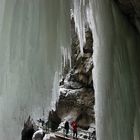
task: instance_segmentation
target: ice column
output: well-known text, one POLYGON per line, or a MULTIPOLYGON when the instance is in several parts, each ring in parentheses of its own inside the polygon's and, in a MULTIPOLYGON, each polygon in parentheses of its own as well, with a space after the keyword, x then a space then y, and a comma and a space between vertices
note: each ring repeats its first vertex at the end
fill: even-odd
MULTIPOLYGON (((88 0, 86 4, 87 21, 92 31, 93 35, 93 47, 94 51, 93 56, 94 66, 93 77, 95 89, 95 100, 97 137, 98 140, 140 140, 140 104, 140 72, 139 59, 140 61, 139 52, 140 52, 139 45, 140 43, 139 38, 140 36, 130 24, 126 18, 122 14, 116 5, 113 0, 92 0, 94 1, 88 0)), ((77 25, 81 18, 77 13, 78 21, 76 18, 77 25)), ((84 21, 80 21, 83 23, 84 21)))
POLYGON ((0 135, 0 139, 7 140, 9 139, 16 140, 20 139, 20 133, 23 126, 24 120, 30 115, 36 119, 41 116, 45 109, 45 115, 47 118, 47 113, 49 109, 51 102, 52 97, 51 93, 53 86, 53 81, 56 70, 59 70, 60 64, 60 46, 69 46, 69 24, 70 22, 69 1, 61 0, 0 0, 0 135))

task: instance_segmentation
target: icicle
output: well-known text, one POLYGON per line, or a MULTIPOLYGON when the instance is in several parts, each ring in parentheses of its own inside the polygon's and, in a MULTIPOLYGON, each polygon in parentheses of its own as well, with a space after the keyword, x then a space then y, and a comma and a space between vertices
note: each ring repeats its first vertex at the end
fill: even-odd
POLYGON ((57 109, 55 108, 56 106, 56 102, 58 101, 59 95, 59 78, 60 78, 57 71, 56 70, 53 82, 52 94, 51 105, 51 109, 53 110, 57 109))
POLYGON ((73 15, 74 17, 76 30, 79 38, 80 45, 80 49, 82 56, 83 54, 83 48, 85 44, 86 41, 85 36, 85 23, 86 19, 85 14, 85 1, 83 0, 73 0, 74 6, 73 11, 73 15))
POLYGON ((63 69, 65 66, 69 66, 71 69, 71 50, 72 49, 68 48, 61 47, 62 63, 63 64, 62 67, 63 69))

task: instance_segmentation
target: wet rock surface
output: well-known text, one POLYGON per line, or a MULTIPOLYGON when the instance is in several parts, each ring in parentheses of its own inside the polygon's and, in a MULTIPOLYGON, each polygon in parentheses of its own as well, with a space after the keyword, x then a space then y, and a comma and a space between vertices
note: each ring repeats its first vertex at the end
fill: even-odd
POLYGON ((115 1, 122 12, 134 26, 140 33, 140 1, 138 0, 115 0, 115 1))
MULTIPOLYGON (((63 77, 60 82, 59 84, 60 90, 60 94, 59 99, 56 103, 56 110, 52 110, 49 112, 48 121, 46 122, 41 123, 42 126, 40 131, 40 126, 31 127, 34 125, 29 120, 25 123, 28 124, 24 128, 22 132, 22 137, 24 137, 24 134, 28 135, 28 132, 24 131, 26 130, 30 130, 26 128, 33 128, 33 131, 34 130, 31 136, 30 136, 26 139, 21 139, 24 140, 32 140, 32 137, 36 140, 36 137, 39 136, 41 140, 46 140, 50 139, 51 140, 60 139, 53 136, 49 136, 48 130, 50 129, 52 134, 52 132, 58 132, 58 127, 59 125, 65 117, 70 116, 72 120, 76 120, 78 123, 78 127, 82 130, 86 130, 86 132, 82 132, 81 137, 83 137, 83 139, 88 139, 89 135, 88 129, 90 128, 90 124, 95 122, 94 106, 95 102, 94 91, 92 76, 93 62, 93 57, 92 59, 93 51, 92 47, 93 41, 92 34, 89 28, 85 28, 86 35, 86 43, 83 49, 83 54, 82 56, 80 52, 79 41, 77 35, 73 29, 72 32, 72 46, 71 44, 72 53, 71 58, 72 62, 72 66, 70 69, 70 67, 66 65, 63 69, 63 77), (45 128, 44 130, 44 126, 45 124, 45 128), (36 127, 38 129, 34 129, 36 127), (44 132, 45 129, 45 134, 44 132)), ((63 135, 63 128, 60 130, 62 130, 61 135, 63 135)), ((74 22, 72 25, 72 30, 74 27, 74 22)), ((80 133, 79 136, 80 138, 80 133)))

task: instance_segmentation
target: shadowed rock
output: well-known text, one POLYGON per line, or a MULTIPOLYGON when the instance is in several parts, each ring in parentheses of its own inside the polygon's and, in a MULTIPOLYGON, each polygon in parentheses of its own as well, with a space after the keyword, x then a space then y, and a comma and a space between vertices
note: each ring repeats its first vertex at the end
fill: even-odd
POLYGON ((29 115, 29 117, 25 123, 24 122, 24 127, 21 133, 21 140, 32 140, 32 137, 35 131, 33 127, 32 121, 30 117, 29 115))

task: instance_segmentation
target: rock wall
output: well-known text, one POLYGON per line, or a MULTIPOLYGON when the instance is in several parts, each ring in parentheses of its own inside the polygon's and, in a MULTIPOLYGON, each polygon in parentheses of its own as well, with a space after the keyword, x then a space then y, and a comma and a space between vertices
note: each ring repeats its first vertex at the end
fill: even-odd
POLYGON ((138 0, 115 0, 117 4, 120 8, 124 15, 126 15, 126 16, 131 23, 135 26, 138 31, 140 31, 140 1, 138 0))
POLYGON ((71 55, 72 63, 72 67, 69 71, 65 72, 64 76, 61 82, 60 83, 60 96, 58 101, 56 105, 56 111, 55 111, 60 118, 63 119, 64 117, 71 116, 72 119, 76 119, 78 122, 79 126, 86 129, 90 124, 94 122, 94 100, 95 100, 94 96, 94 92, 92 76, 93 63, 92 60, 93 49, 92 47, 93 41, 92 34, 89 28, 87 27, 85 28, 86 36, 86 43, 84 47, 84 52, 83 56, 81 55, 80 50, 78 37, 75 31, 74 21, 72 18, 71 27, 72 43, 71 47, 72 51, 72 57, 71 55))

